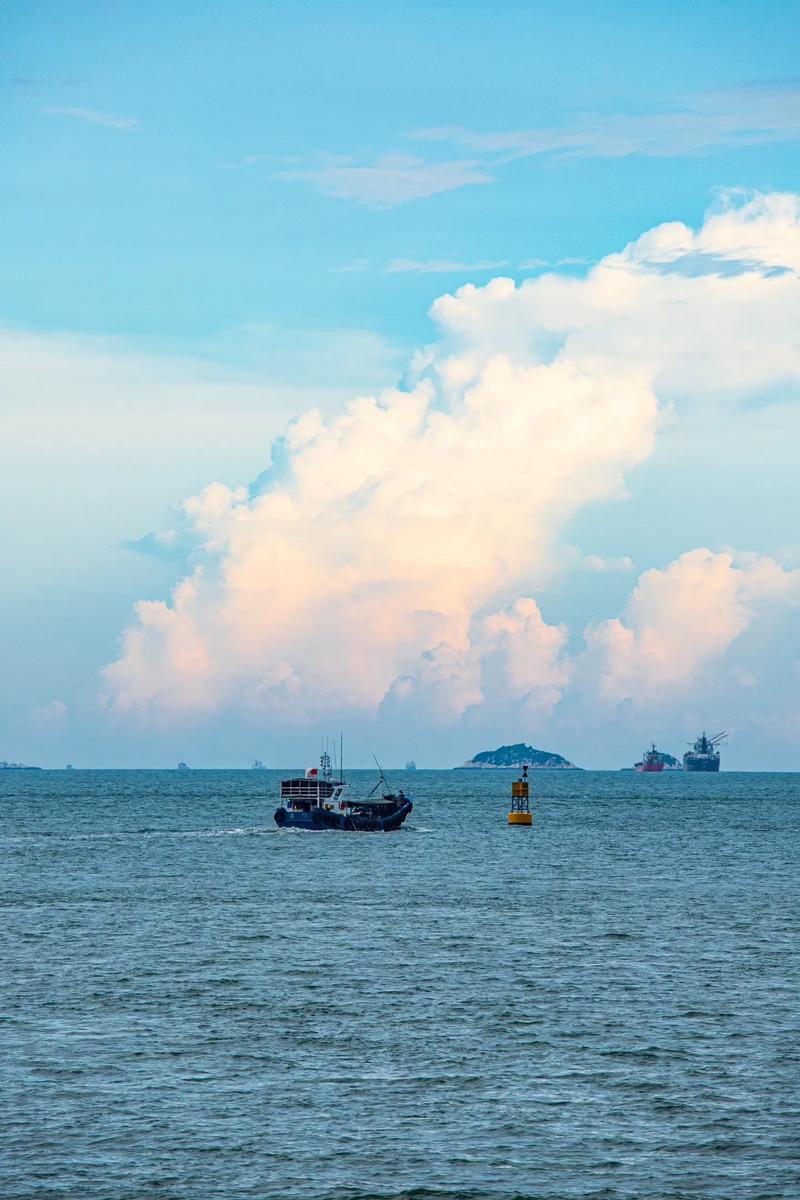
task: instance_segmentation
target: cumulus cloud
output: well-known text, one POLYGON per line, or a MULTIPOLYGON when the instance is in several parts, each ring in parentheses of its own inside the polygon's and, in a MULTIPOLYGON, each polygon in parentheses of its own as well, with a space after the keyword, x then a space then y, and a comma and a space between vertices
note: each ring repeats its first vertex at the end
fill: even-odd
POLYGON ((121 658, 109 671, 110 681, 124 681, 125 695, 134 695, 141 706, 155 701, 167 708, 180 709, 187 712, 202 712, 214 707, 214 698, 211 682, 211 664, 208 644, 198 628, 198 587, 202 582, 202 571, 198 570, 193 578, 186 579, 174 590, 171 606, 159 601, 139 601, 136 606, 137 623, 124 632, 121 658))
POLYGON ((568 632, 564 625, 553 626, 546 623, 536 602, 531 598, 520 598, 505 609, 487 616, 479 627, 479 644, 484 661, 484 677, 489 676, 489 661, 493 657, 497 684, 491 688, 491 695, 504 695, 521 705, 533 715, 549 715, 560 699, 571 677, 571 667, 566 651, 568 632))
MULTIPOLYGON (((446 722, 511 698, 531 711, 547 715, 572 684, 565 629, 545 623, 535 601, 564 555, 561 539, 567 521, 584 506, 624 495, 625 474, 651 454, 664 405, 705 405, 721 395, 730 408, 788 379, 800 380, 800 285, 793 265, 799 222, 797 197, 769 196, 717 207, 698 232, 673 223, 651 231, 580 278, 549 274, 516 285, 502 278, 440 298, 431 308, 437 339, 414 358, 404 387, 354 399, 334 418, 310 410, 290 423, 265 472, 248 491, 215 483, 184 504, 181 534, 193 538, 198 569, 180 584, 171 600, 140 603, 118 659, 106 671, 109 702, 116 711, 182 714, 238 706, 269 714, 278 722, 302 721, 345 708, 364 714, 414 707, 446 722), (669 269, 683 255, 707 252, 750 265, 740 271, 696 276, 669 269)), ((592 628, 587 653, 608 699, 650 695, 659 682, 682 682, 718 637, 726 645, 746 625, 751 606, 783 587, 786 573, 766 560, 741 564, 696 550, 667 571, 643 576, 622 619, 592 628), (710 628, 693 640, 690 626, 709 614, 710 628)), ((588 569, 627 569, 629 562, 588 555, 588 569)))
MULTIPOLYGON (((706 663, 720 657, 735 640, 746 631, 764 605, 773 602, 800 603, 800 569, 788 571, 770 557, 750 555, 737 558, 730 552, 715 553, 703 547, 687 552, 663 570, 649 570, 641 576, 622 617, 594 624, 586 630, 587 656, 599 678, 599 694, 616 703, 628 700, 646 704, 668 691, 688 687, 706 663)), ((755 682, 739 670, 736 676, 738 683, 755 682)))
POLYGON ((793 194, 771 194, 746 200, 725 194, 697 232, 678 222, 663 224, 644 234, 619 253, 607 256, 583 277, 570 277, 553 272, 528 280, 516 288, 511 280, 497 279, 480 288, 469 285, 435 302, 433 313, 459 352, 475 358, 502 352, 515 357, 561 358, 636 368, 651 376, 662 399, 737 393, 750 398, 779 383, 800 378, 800 328, 797 317, 800 300, 800 197, 793 194), (675 265, 707 252, 738 269, 734 272, 721 271, 697 276, 676 271, 675 265))
POLYGON ((652 444, 657 402, 645 379, 622 372, 594 375, 569 362, 524 366, 500 356, 454 384, 451 363, 445 383, 424 377, 411 389, 353 401, 339 418, 327 421, 313 411, 290 425, 282 446, 281 470, 254 499, 215 483, 185 505, 185 515, 214 568, 177 594, 172 606, 142 605, 122 659, 108 670, 118 708, 157 702, 167 707, 184 706, 185 690, 174 682, 189 643, 191 684, 205 705, 210 689, 219 704, 236 695, 267 705, 270 694, 264 677, 278 662, 289 662, 309 708, 347 703, 359 708, 375 708, 397 677, 424 675, 446 652, 470 657, 472 616, 505 589, 547 577, 554 528, 585 502, 615 493, 627 467, 645 458, 652 444), (173 640, 180 643, 177 660, 169 648, 173 640))

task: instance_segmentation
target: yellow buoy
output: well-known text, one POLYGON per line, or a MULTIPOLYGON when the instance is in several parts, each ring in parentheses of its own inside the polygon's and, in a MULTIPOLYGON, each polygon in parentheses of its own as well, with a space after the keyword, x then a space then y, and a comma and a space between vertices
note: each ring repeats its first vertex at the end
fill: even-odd
POLYGON ((508 815, 508 824, 516 826, 532 826, 532 816, 529 806, 529 784, 527 776, 528 766, 523 766, 521 779, 512 783, 512 803, 511 810, 508 815))

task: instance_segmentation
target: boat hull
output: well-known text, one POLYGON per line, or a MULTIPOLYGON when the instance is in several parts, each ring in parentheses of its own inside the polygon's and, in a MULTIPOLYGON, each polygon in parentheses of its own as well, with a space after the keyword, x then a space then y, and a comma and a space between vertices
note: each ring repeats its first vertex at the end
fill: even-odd
POLYGON ((684 769, 689 772, 719 772, 720 766, 720 762, 719 757, 705 758, 692 758, 684 757, 684 769))
POLYGON ((664 767, 663 761, 656 763, 645 763, 638 766, 637 770, 642 773, 657 773, 663 771, 664 767))
POLYGON ((313 807, 307 810, 288 809, 281 807, 276 810, 274 817, 277 825, 283 829, 298 829, 315 832, 338 831, 377 832, 390 832, 400 828, 414 807, 410 799, 406 799, 404 803, 385 815, 377 815, 313 807))

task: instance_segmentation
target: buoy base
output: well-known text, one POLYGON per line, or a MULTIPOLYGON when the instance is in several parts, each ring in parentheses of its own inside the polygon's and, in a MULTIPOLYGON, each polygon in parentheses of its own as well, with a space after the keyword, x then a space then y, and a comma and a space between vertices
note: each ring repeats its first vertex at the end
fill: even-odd
POLYGON ((508 825, 532 826, 532 814, 529 812, 510 812, 508 815, 508 825))

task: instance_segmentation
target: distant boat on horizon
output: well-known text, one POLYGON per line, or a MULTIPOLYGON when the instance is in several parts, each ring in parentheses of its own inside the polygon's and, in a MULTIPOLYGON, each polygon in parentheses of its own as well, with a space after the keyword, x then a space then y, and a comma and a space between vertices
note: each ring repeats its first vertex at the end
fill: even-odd
POLYGON ((405 770, 410 772, 418 770, 417 769, 416 763, 412 760, 408 760, 405 765, 405 770))
POLYGON ((251 766, 251 770, 259 770, 259 771, 268 769, 262 760, 258 758, 255 758, 251 766))
POLYGON ((654 773, 663 771, 664 767, 664 761, 660 753, 653 742, 650 750, 646 751, 642 760, 635 765, 635 769, 640 772, 647 773, 654 773))
POLYGON ((683 767, 688 772, 719 772, 720 766, 720 753, 718 747, 725 742, 727 735, 724 731, 709 738, 704 730, 694 743, 691 749, 686 752, 683 757, 683 767))
POLYGON ((190 770, 190 769, 187 763, 181 760, 178 764, 176 769, 181 772, 185 772, 190 770))
POLYGON ((649 773, 680 770, 682 766, 678 759, 666 752, 657 749, 655 743, 651 743, 651 749, 646 751, 641 760, 634 763, 633 766, 620 768, 624 771, 633 771, 649 773))
POLYGON ((41 768, 37 766, 32 766, 19 762, 15 762, 4 760, 0 760, 0 770, 41 770, 41 768))

